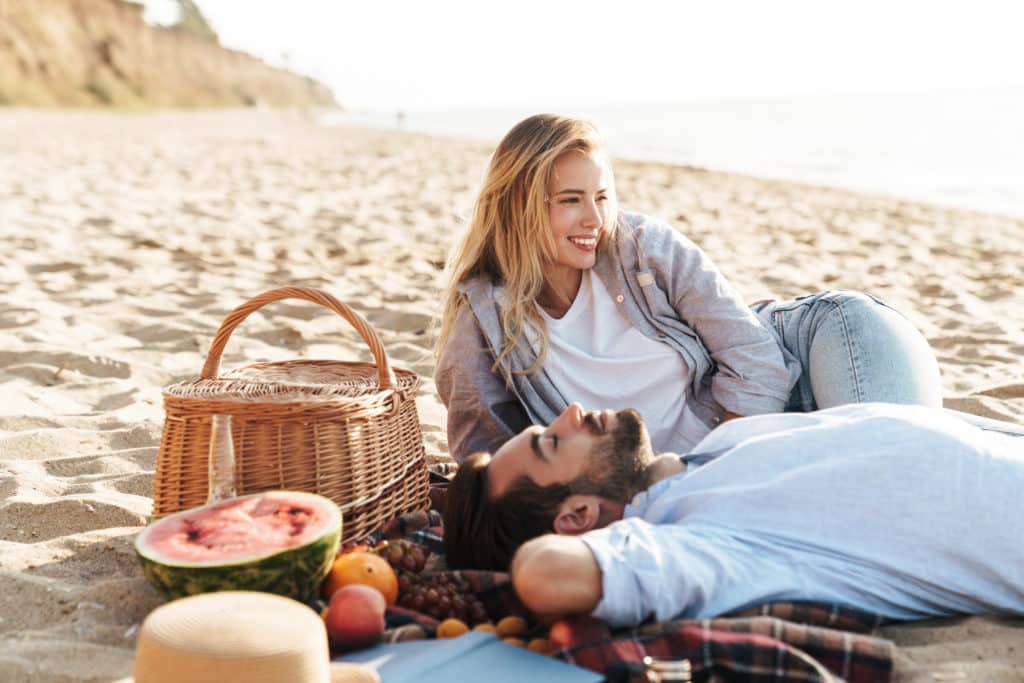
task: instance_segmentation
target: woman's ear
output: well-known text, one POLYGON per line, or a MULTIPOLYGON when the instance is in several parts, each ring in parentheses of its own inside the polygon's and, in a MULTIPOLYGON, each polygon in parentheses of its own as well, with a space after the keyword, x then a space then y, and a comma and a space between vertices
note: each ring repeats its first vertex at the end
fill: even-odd
POLYGON ((553 524, 553 529, 557 535, 578 535, 597 527, 599 523, 601 510, 601 497, 588 495, 572 495, 561 504, 553 524))

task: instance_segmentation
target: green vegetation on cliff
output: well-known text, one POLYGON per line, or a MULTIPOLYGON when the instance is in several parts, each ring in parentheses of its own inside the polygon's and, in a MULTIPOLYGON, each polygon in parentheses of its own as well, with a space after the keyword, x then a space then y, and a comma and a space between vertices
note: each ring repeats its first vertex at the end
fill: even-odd
POLYGON ((219 38, 195 2, 191 0, 178 0, 179 12, 179 18, 172 28, 185 31, 204 39, 219 43, 219 38))

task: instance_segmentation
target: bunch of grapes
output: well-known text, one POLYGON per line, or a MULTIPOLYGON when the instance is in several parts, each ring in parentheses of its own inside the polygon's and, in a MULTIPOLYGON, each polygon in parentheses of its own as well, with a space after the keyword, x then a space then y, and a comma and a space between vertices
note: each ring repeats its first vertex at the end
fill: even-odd
POLYGON ((405 575, 399 577, 399 605, 430 615, 439 620, 457 618, 472 626, 489 620, 483 605, 472 592, 469 584, 465 579, 457 578, 450 574, 443 573, 427 577, 405 575))
POLYGON ((442 573, 431 576, 422 576, 421 572, 427 564, 429 553, 423 546, 406 540, 388 541, 375 549, 394 568, 398 577, 399 592, 397 604, 429 615, 441 620, 454 617, 472 625, 488 621, 488 616, 482 604, 474 594, 468 581, 448 573, 442 573))
POLYGON ((429 552, 421 545, 405 540, 386 541, 375 548, 376 552, 388 562, 401 578, 402 573, 419 574, 425 566, 428 559, 429 552))

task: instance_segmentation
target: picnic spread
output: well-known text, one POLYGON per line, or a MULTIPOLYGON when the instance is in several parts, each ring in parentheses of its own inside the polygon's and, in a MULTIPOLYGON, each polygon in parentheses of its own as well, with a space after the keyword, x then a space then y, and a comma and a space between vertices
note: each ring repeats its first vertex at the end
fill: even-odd
MULTIPOLYGON (((870 634, 883 622, 879 617, 835 605, 773 603, 712 619, 659 621, 612 632, 604 623, 564 620, 549 627, 542 624, 519 602, 507 573, 445 568, 442 517, 454 464, 441 463, 428 470, 415 406, 416 374, 392 367, 374 331, 357 313, 327 293, 305 288, 287 287, 260 294, 228 314, 215 338, 199 378, 165 388, 166 418, 153 487, 155 521, 136 539, 136 549, 148 580, 168 599, 259 590, 293 598, 320 614, 335 660, 380 644, 468 637, 488 644, 490 636, 512 646, 599 674, 606 681, 647 681, 659 671, 682 670, 694 681, 889 681, 893 670, 893 645, 870 634), (232 331, 250 314, 268 303, 292 297, 326 306, 348 321, 367 343, 375 363, 303 360, 256 364, 219 374, 220 359, 232 331)), ((455 677, 464 672, 457 657, 447 664, 455 677)))

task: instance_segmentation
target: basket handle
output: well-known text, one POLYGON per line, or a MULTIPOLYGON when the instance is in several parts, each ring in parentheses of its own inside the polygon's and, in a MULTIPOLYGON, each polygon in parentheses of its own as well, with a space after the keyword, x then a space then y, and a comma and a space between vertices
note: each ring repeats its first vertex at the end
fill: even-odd
POLYGON ((369 347, 378 370, 380 391, 390 390, 396 382, 382 345, 376 333, 362 317, 346 305, 331 295, 316 289, 301 287, 284 287, 265 292, 256 296, 236 308, 226 316, 216 334, 212 343, 200 375, 201 379, 214 379, 219 373, 220 359, 229 338, 238 325, 252 313, 269 303, 285 299, 299 299, 318 304, 330 309, 342 317, 355 328, 369 347))

